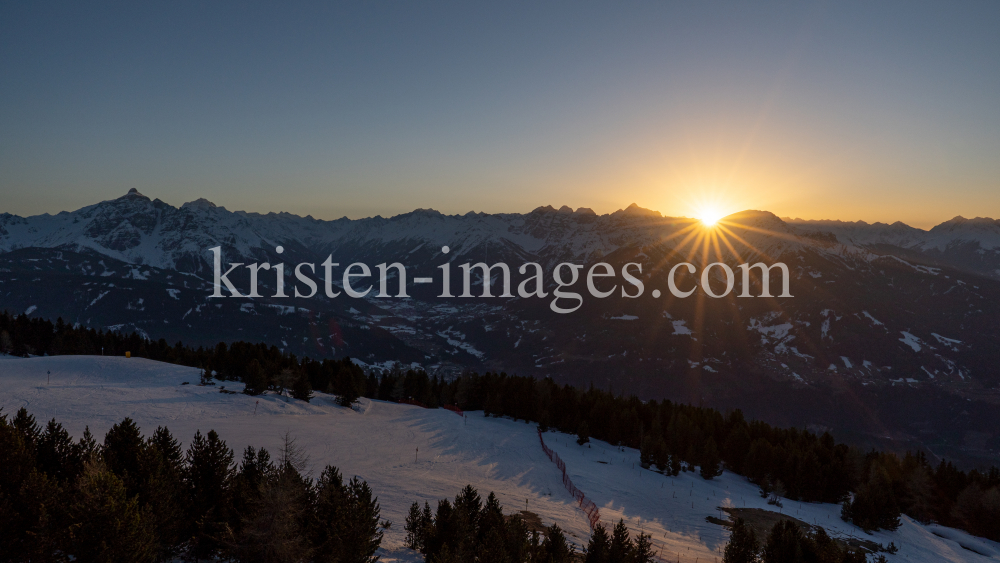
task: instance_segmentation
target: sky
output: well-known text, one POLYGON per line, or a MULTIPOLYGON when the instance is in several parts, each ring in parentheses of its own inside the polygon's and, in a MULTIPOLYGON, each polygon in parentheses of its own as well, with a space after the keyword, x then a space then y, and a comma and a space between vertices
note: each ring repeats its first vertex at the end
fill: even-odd
POLYGON ((1000 2, 694 2, 634 1, 432 2, 369 0, 361 2, 5 2, 0 5, 0 211, 23 215, 70 210, 123 195, 130 188, 175 205, 203 197, 232 210, 283 211, 322 218, 388 216, 426 207, 446 212, 525 212, 542 205, 588 207, 605 214, 633 203, 671 215, 695 216, 709 207, 722 213, 761 208, 788 217, 896 222, 927 228, 957 215, 1000 217, 1000 6, 1000 2))

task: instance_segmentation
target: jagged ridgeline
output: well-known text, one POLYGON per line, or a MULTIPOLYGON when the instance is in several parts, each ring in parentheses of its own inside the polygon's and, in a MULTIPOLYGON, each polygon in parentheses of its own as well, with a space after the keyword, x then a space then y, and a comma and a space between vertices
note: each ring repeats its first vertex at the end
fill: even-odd
POLYGON ((471 372, 448 380, 416 369, 365 373, 349 361, 299 359, 274 347, 239 342, 198 349, 112 333, 0 314, 0 341, 13 351, 93 353, 104 346, 106 353, 123 354, 126 350, 156 360, 203 368, 207 377, 247 382, 247 393, 280 392, 288 388, 305 401, 312 389, 338 394, 343 405, 361 396, 388 401, 406 401, 429 407, 453 405, 490 416, 503 416, 578 436, 581 443, 591 438, 639 449, 643 464, 663 472, 698 471, 704 479, 713 479, 723 468, 746 477, 760 487, 761 494, 806 501, 844 502, 843 516, 865 529, 894 528, 901 512, 923 522, 932 520, 996 540, 1000 533, 1000 469, 962 471, 946 460, 932 466, 922 452, 900 456, 890 453, 860 450, 838 442, 828 433, 818 434, 793 428, 781 429, 760 421, 747 421, 738 409, 726 414, 717 410, 665 401, 646 401, 590 387, 585 390, 546 379, 471 372), (306 390, 294 382, 309 382, 306 390))
MULTIPOLYGON (((124 196, 70 212, 30 217, 0 216, 0 275, 6 308, 99 328, 111 328, 208 347, 220 341, 262 341, 303 357, 352 357, 369 363, 399 361, 458 372, 465 368, 549 376, 571 383, 610 383, 647 397, 683 389, 711 396, 720 392, 717 385, 683 383, 694 378, 733 380, 751 373, 794 384, 816 386, 855 382, 935 387, 959 393, 996 387, 1000 332, 993 321, 1000 313, 1000 223, 993 220, 956 218, 926 232, 909 226, 781 219, 765 211, 745 211, 725 218, 715 230, 705 231, 696 220, 662 215, 635 205, 603 216, 586 209, 540 207, 529 213, 447 215, 424 209, 389 218, 321 220, 282 213, 232 212, 202 199, 176 207, 133 191, 124 196), (598 281, 601 290, 618 289, 606 298, 588 297, 583 274, 574 290, 586 297, 579 310, 566 317, 550 313, 549 300, 494 297, 441 299, 440 265, 452 264, 452 288, 462 287, 461 263, 508 264, 514 288, 521 276, 518 265, 538 262, 546 273, 545 291, 551 292, 553 266, 568 261, 586 267, 607 262, 618 276, 598 281), (336 298, 295 299, 294 265, 313 264, 301 272, 322 287, 325 259, 337 263, 334 279, 351 263, 402 263, 407 269, 410 299, 351 298, 342 293, 336 298), (672 268, 685 260, 702 272, 711 262, 788 264, 791 280, 772 271, 774 288, 789 284, 791 297, 765 298, 756 273, 745 299, 741 279, 729 297, 672 298, 667 279, 672 268), (261 299, 205 299, 214 293, 212 248, 221 248, 224 263, 242 263, 230 277, 246 295, 253 264, 284 262, 288 298, 279 298, 273 270, 259 272, 261 299), (637 289, 621 276, 622 267, 629 263, 646 290, 636 298, 621 296, 622 287, 634 296, 637 289), (413 285, 414 278, 433 277, 434 284, 413 285)), ((484 277, 497 289, 503 280, 492 274, 472 278, 473 295, 484 295, 484 277)), ((702 283, 681 269, 679 283, 685 291, 702 283)), ((725 285, 718 267, 710 277, 717 290, 725 285)))
MULTIPOLYGON (((133 192, 71 212, 31 217, 0 215, 0 308, 73 324, 209 348, 219 343, 262 342, 287 354, 376 365, 394 362, 452 376, 464 371, 517 373, 587 388, 590 384, 650 399, 667 398, 742 412, 775 425, 830 429, 856 443, 898 451, 928 449, 968 467, 995 464, 1000 457, 1000 411, 995 407, 1000 379, 1000 242, 1000 224, 990 219, 954 219, 927 231, 901 225, 799 221, 756 210, 736 213, 709 230, 690 218, 664 216, 634 205, 610 214, 545 206, 528 213, 446 215, 423 209, 393 217, 327 221, 281 213, 261 214, 229 211, 201 199, 178 207, 133 192), (212 248, 219 247, 225 264, 242 263, 229 278, 246 295, 252 265, 284 263, 287 298, 279 298, 274 269, 259 271, 260 298, 214 298, 212 248), (699 274, 716 261, 736 271, 736 288, 724 298, 707 297, 703 287, 687 298, 675 298, 668 288, 671 269, 685 261, 694 264, 697 274, 678 269, 677 282, 683 291, 703 284, 699 274), (334 284, 354 261, 370 266, 374 291, 354 299, 336 284, 337 298, 326 298, 323 262, 334 262, 334 284), (567 315, 551 312, 555 265, 572 262, 584 268, 573 291, 584 297, 579 309, 567 315), (406 267, 409 299, 378 298, 377 264, 398 262, 406 267), (500 297, 504 275, 473 273, 470 298, 459 298, 463 264, 509 265, 514 298, 500 297), (534 262, 545 271, 545 300, 518 296, 519 265, 534 262), (755 269, 745 298, 738 263, 787 264, 789 276, 772 269, 772 297, 763 297, 760 272, 755 269), (596 280, 600 292, 615 290, 606 298, 596 298, 586 289, 588 271, 606 262, 616 276, 596 280), (302 263, 320 290, 314 298, 294 298, 294 288, 305 290, 293 272, 302 263), (452 298, 440 298, 444 264, 451 264, 452 298), (644 292, 621 275, 628 264, 644 292), (491 284, 493 297, 483 297, 485 280, 491 284), (779 297, 786 280, 792 297, 779 297)), ((718 293, 725 290, 724 269, 716 266, 708 279, 718 293)), ((395 297, 398 277, 388 281, 395 297)))

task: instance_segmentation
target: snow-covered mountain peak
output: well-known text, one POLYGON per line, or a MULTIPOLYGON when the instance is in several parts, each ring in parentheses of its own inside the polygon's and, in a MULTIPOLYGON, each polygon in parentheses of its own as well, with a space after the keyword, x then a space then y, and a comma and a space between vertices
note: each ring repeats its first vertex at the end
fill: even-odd
POLYGON ((627 208, 618 210, 610 215, 615 216, 628 216, 651 217, 661 218, 662 214, 657 211, 640 207, 636 203, 632 203, 627 208))
POLYGON ((204 198, 200 198, 190 202, 184 203, 181 207, 181 209, 212 209, 218 207, 214 203, 204 198))
MULTIPOLYGON (((542 260, 588 260, 628 247, 691 245, 686 233, 697 220, 663 216, 658 212, 632 204, 611 214, 598 215, 588 208, 541 206, 526 214, 469 212, 462 215, 446 215, 432 209, 419 209, 389 218, 321 220, 284 213, 259 213, 228 210, 202 198, 175 207, 132 190, 123 196, 69 212, 23 218, 8 214, 0 214, 0 253, 26 247, 87 249, 128 262, 196 273, 210 267, 208 249, 221 244, 227 257, 256 260, 278 244, 297 249, 306 257, 349 249, 360 257, 376 254, 390 256, 408 255, 414 248, 448 245, 460 253, 488 254, 493 259, 520 257, 542 260)), ((1000 220, 956 217, 927 232, 901 223, 783 220, 768 211, 746 210, 726 217, 719 233, 729 233, 731 245, 722 250, 739 258, 773 256, 810 247, 830 252, 841 246, 884 254, 894 246, 906 252, 934 253, 933 259, 992 276, 1000 273, 1000 220)))
POLYGON ((940 224, 932 228, 929 232, 931 233, 964 231, 971 232, 987 232, 991 233, 996 232, 1000 229, 1000 220, 996 220, 986 217, 978 217, 971 219, 967 219, 961 216, 956 216, 955 218, 940 224))
POLYGON ((398 217, 415 216, 443 217, 443 214, 436 210, 432 208, 418 208, 410 212, 395 216, 393 219, 400 218, 398 217))

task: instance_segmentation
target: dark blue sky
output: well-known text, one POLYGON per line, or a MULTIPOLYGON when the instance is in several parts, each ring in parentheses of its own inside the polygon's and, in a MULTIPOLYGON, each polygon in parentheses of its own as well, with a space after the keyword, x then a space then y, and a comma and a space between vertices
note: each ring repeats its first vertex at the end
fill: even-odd
POLYGON ((752 207, 800 217, 895 221, 927 226, 957 215, 1000 215, 1000 2, 794 2, 780 3, 626 2, 431 3, 368 1, 360 3, 86 3, 6 2, 0 8, 0 210, 20 214, 56 212, 124 194, 130 186, 176 205, 202 196, 233 209, 292 212, 325 218, 393 214, 427 206, 447 212, 528 210, 540 204, 586 206, 605 213, 634 202, 669 214, 690 215, 704 205, 731 211, 752 207))

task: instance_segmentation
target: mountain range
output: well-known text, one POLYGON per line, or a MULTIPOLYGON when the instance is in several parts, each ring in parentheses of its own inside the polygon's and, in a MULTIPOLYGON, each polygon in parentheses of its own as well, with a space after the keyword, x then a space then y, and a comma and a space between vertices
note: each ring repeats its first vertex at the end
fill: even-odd
MULTIPOLYGON (((262 341, 303 357, 350 357, 370 367, 417 366, 447 374, 467 369, 515 372, 653 397, 731 408, 774 422, 832 430, 886 447, 885 441, 971 461, 996 459, 1000 446, 1000 270, 1000 220, 958 217, 926 231, 901 224, 803 220, 778 217, 766 211, 747 211, 728 216, 713 230, 685 217, 668 217, 634 205, 603 216, 586 209, 539 207, 529 213, 445 215, 427 208, 388 218, 322 220, 288 214, 230 211, 202 199, 176 207, 133 190, 121 197, 70 212, 29 217, 0 214, 0 308, 110 330, 135 331, 148 337, 203 346, 233 340, 262 341), (628 263, 641 264, 644 293, 636 298, 587 296, 584 277, 571 289, 585 294, 580 309, 562 316, 550 311, 550 298, 439 298, 440 285, 409 285, 410 298, 325 298, 213 298, 212 247, 221 247, 225 263, 284 262, 289 293, 295 263, 321 264, 329 255, 340 264, 402 262, 409 276, 440 276, 439 265, 451 263, 451 288, 461 288, 460 263, 510 264, 516 288, 519 265, 536 261, 547 273, 545 291, 556 288, 550 274, 558 263, 609 263, 617 273, 628 263), (670 269, 680 262, 691 262, 700 271, 712 261, 735 266, 758 262, 787 264, 791 297, 724 297, 674 298, 667 290, 670 269)), ((274 274, 261 273, 261 295, 275 294, 274 274)), ((242 268, 230 277, 238 287, 247 287, 248 275, 242 268)), ((709 284, 717 290, 725 285, 717 266, 709 284)), ((772 294, 784 282, 772 270, 772 294)), ((479 275, 473 285, 478 296, 483 280, 479 275)))

